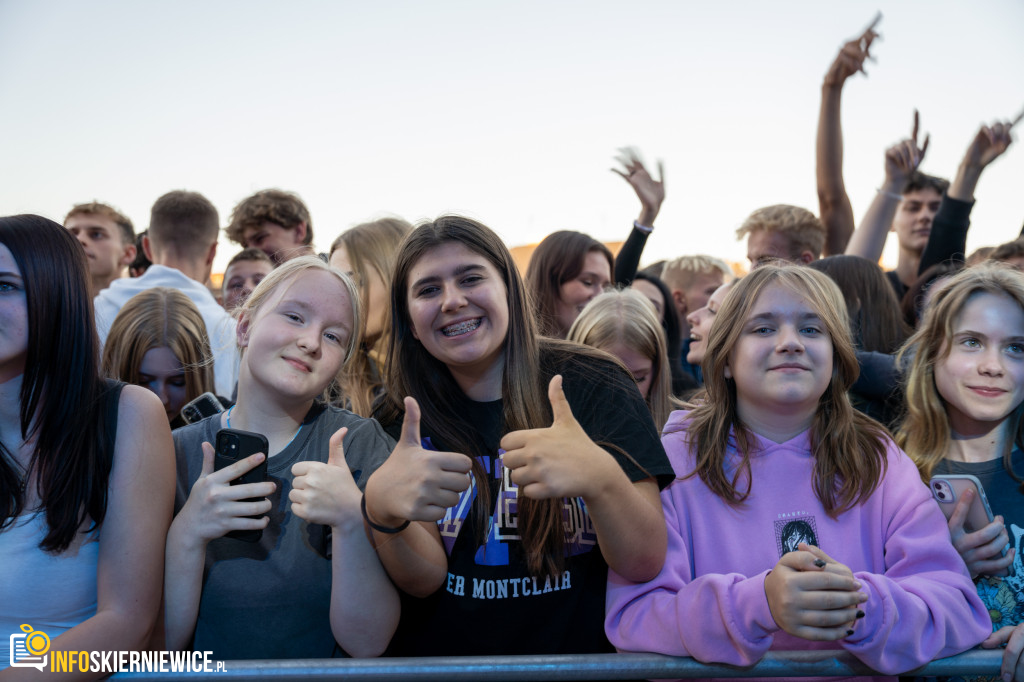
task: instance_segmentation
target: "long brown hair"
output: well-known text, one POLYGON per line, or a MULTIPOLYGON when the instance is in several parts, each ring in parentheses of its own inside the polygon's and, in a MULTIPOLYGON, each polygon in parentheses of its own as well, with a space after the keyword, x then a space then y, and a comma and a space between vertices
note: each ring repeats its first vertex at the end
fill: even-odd
POLYGON ((806 300, 820 318, 833 344, 833 364, 832 379, 819 401, 810 430, 810 441, 814 462, 812 485, 827 514, 833 518, 862 502, 873 492, 886 470, 886 442, 889 438, 885 427, 853 409, 847 395, 859 372, 842 294, 826 275, 806 267, 786 264, 768 264, 759 267, 736 284, 725 298, 712 326, 702 367, 705 380, 706 398, 691 413, 686 438, 697 454, 695 474, 717 495, 731 505, 738 506, 746 500, 752 488, 750 459, 754 436, 738 417, 735 381, 725 377, 725 370, 757 299, 768 286, 781 285, 806 300), (730 434, 734 434, 741 460, 731 476, 726 471, 730 434))
POLYGON ((610 251, 605 245, 584 233, 563 230, 554 232, 546 236, 533 252, 526 273, 526 281, 534 305, 539 332, 545 336, 558 337, 565 332, 559 329, 556 312, 556 303, 561 295, 561 285, 577 277, 583 270, 587 254, 593 251, 601 253, 608 261, 610 274, 614 272, 614 259, 610 251))
MULTIPOLYGON (((977 294, 987 293, 1009 297, 1024 310, 1024 275, 1008 266, 991 263, 974 266, 961 271, 937 288, 918 329, 900 352, 899 360, 913 354, 905 389, 905 414, 896 435, 897 442, 915 462, 924 480, 928 482, 935 466, 947 455, 950 444, 951 427, 943 398, 938 391, 935 380, 935 365, 949 354, 956 321, 971 298, 977 294)), ((1012 470, 1011 453, 1014 444, 1024 444, 1024 402, 1007 415, 1009 433, 1002 456, 1005 469, 1017 482, 1023 479, 1012 470)))
MULTIPOLYGON (((445 364, 432 356, 413 335, 408 302, 408 288, 411 269, 429 250, 454 241, 486 258, 501 273, 507 294, 509 321, 505 345, 502 385, 503 431, 548 427, 553 419, 547 396, 547 374, 542 368, 542 355, 567 346, 578 350, 580 346, 539 338, 526 289, 508 249, 495 233, 481 223, 460 216, 448 215, 417 226, 404 241, 397 258, 391 284, 392 332, 387 361, 387 391, 375 414, 384 424, 399 420, 404 396, 413 396, 421 406, 423 428, 452 449, 471 456, 473 474, 478 484, 489 480, 479 458, 490 455, 476 429, 465 422, 465 396, 445 364)), ((564 565, 565 530, 562 518, 562 499, 539 500, 518 496, 518 527, 530 571, 537 576, 544 571, 559 573, 564 565)), ((471 513, 475 519, 487 519, 490 513, 490 486, 481 483, 471 513)), ((478 523, 481 543, 487 536, 486 524, 478 523)))

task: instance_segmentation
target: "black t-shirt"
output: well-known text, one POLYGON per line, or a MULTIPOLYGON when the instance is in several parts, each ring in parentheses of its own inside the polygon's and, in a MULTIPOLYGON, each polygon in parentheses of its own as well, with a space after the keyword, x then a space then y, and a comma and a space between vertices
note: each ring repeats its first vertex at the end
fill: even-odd
MULTIPOLYGON (((501 401, 478 403, 466 400, 465 423, 477 430, 491 455, 480 461, 488 475, 494 514, 489 518, 486 544, 478 545, 477 520, 472 512, 476 482, 438 524, 449 559, 448 579, 436 593, 422 600, 403 594, 401 622, 388 653, 403 656, 589 653, 613 651, 604 634, 603 627, 607 566, 597 546, 595 532, 581 498, 567 500, 562 512, 567 528, 565 568, 560 575, 530 576, 518 537, 516 507, 517 490, 501 463, 498 445, 504 434, 501 401)), ((632 481, 655 477, 662 488, 675 478, 646 405, 631 379, 614 363, 585 356, 571 357, 550 369, 563 376, 563 388, 574 415, 591 439, 606 446, 632 481)), ((440 450, 450 449, 423 430, 425 445, 440 450)), ((400 423, 388 429, 400 434, 400 423)))

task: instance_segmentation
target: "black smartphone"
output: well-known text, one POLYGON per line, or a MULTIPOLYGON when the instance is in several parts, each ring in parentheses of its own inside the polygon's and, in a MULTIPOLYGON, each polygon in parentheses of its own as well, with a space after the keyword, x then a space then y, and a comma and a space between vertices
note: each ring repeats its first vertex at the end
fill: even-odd
MULTIPOLYGON (((215 448, 215 470, 219 470, 247 457, 260 452, 267 454, 269 447, 266 437, 258 433, 235 429, 225 428, 217 432, 215 448)), ((268 478, 266 457, 258 466, 231 481, 231 485, 265 482, 268 478)), ((238 530, 229 532, 226 536, 248 542, 258 542, 262 536, 262 529, 255 530, 238 530)), ((249 498, 242 501, 258 501, 265 498, 249 498)), ((264 515, 255 515, 249 518, 259 519, 264 515)))
POLYGON ((183 421, 187 424, 195 423, 207 417, 223 412, 224 408, 219 399, 212 392, 205 392, 185 405, 180 412, 183 421))

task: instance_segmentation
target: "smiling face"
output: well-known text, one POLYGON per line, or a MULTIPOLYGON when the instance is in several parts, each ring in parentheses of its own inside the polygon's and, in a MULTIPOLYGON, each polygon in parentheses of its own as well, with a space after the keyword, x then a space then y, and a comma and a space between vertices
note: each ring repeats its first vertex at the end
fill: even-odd
POLYGON ((941 205, 942 195, 930 186, 905 193, 892 223, 892 231, 896 232, 898 241, 901 249, 916 253, 921 253, 927 243, 933 220, 941 205))
POLYGON ((948 354, 938 359, 934 367, 935 385, 945 404, 951 427, 959 435, 973 435, 987 433, 1004 422, 1006 418, 1024 399, 1024 310, 1009 296, 983 292, 970 297, 955 320, 948 354))
POLYGON ((713 322, 721 305, 734 282, 730 282, 717 288, 709 298, 706 305, 687 316, 687 321, 690 326, 690 335, 691 343, 685 360, 692 365, 698 365, 702 363, 706 352, 708 336, 713 322))
POLYGON ((507 291, 501 274, 487 258, 458 242, 446 242, 423 253, 409 271, 406 293, 410 326, 414 337, 419 340, 429 354, 447 366, 464 392, 475 399, 484 399, 477 396, 500 396, 505 342, 509 325, 507 291))
POLYGON ((159 397, 163 405, 169 421, 173 421, 179 414, 182 408, 188 401, 188 397, 185 373, 182 364, 170 349, 166 347, 150 348, 144 355, 138 369, 139 376, 138 385, 148 389, 159 397))
POLYGON ((781 425, 791 431, 809 428, 822 396, 828 387, 833 374, 833 343, 819 315, 803 296, 778 283, 770 283, 762 290, 743 324, 741 333, 729 355, 725 376, 735 382, 737 413, 742 421, 760 434, 763 425, 768 432, 781 425))
POLYGON ((280 283, 255 312, 244 314, 238 326, 239 344, 244 350, 238 395, 248 392, 251 387, 241 385, 251 377, 256 386, 290 402, 309 402, 322 393, 336 377, 344 362, 349 341, 353 332, 353 308, 346 289, 335 274, 322 270, 308 270, 280 283))
POLYGON ((602 292, 611 282, 611 273, 608 261, 601 251, 589 251, 585 257, 582 271, 574 278, 561 284, 559 291, 559 297, 555 305, 556 321, 561 330, 560 336, 564 338, 572 324, 589 301, 602 292))
POLYGON ((28 317, 25 287, 20 271, 11 252, 6 245, 0 243, 0 383, 4 383, 24 373, 28 344, 28 317))

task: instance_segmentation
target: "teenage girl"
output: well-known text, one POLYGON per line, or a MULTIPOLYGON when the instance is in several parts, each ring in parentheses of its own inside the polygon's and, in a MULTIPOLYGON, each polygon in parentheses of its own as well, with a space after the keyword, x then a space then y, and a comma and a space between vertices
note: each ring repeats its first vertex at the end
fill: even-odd
POLYGON ((992 618, 992 635, 983 645, 989 648, 1008 643, 1002 673, 1024 679, 1024 629, 1016 626, 1024 620, 1024 567, 1019 557, 1024 535, 1024 497, 1021 486, 1024 469, 1024 281, 1024 275, 1003 265, 979 265, 960 272, 936 289, 919 328, 905 347, 914 354, 906 390, 906 415, 896 438, 916 463, 926 483, 935 474, 971 474, 979 479, 996 518, 992 523, 973 532, 965 532, 964 522, 973 494, 961 497, 948 524, 951 537, 976 581, 976 587, 992 618), (1009 541, 1012 548, 1005 556, 1000 555, 1009 541))
POLYGON ((754 664, 767 650, 846 649, 874 669, 891 676, 977 645, 988 633, 987 615, 948 536, 943 516, 916 474, 913 462, 894 445, 880 425, 853 410, 845 393, 858 372, 842 295, 827 276, 805 267, 763 265, 741 280, 724 301, 711 330, 703 367, 708 398, 689 412, 674 412, 662 440, 680 478, 662 493, 669 532, 669 552, 662 572, 648 583, 641 583, 610 573, 606 630, 620 650, 647 651, 738 665, 754 664))
POLYGON ((0 679, 25 679, 25 668, 8 668, 11 635, 30 636, 24 642, 39 652, 48 640, 50 651, 125 651, 146 649, 160 607, 164 541, 171 516, 174 466, 170 429, 159 400, 146 389, 103 381, 98 365, 99 351, 83 250, 71 233, 58 224, 37 216, 24 215, 0 218, 0 577, 0 669, 0 679), (23 634, 23 624, 41 634, 23 634))
POLYGON ((399 218, 385 218, 358 225, 341 234, 331 246, 330 265, 351 276, 360 290, 362 309, 366 312, 361 341, 356 354, 350 362, 342 381, 342 396, 352 411, 363 416, 369 416, 373 402, 383 389, 383 369, 388 340, 388 325, 390 314, 387 285, 390 281, 396 255, 401 242, 413 226, 399 218))
POLYGON ((564 340, 573 322, 588 302, 610 285, 614 262, 612 254, 604 244, 583 233, 564 230, 554 232, 545 237, 533 252, 525 276, 534 305, 539 334, 564 340))
POLYGON ((397 624, 398 599, 367 538, 360 513, 360 488, 389 452, 392 443, 375 422, 323 404, 320 397, 330 390, 358 343, 359 299, 351 280, 313 256, 292 259, 277 268, 260 283, 238 311, 238 344, 241 351, 238 402, 229 411, 174 431, 178 463, 177 514, 168 534, 165 599, 167 646, 172 649, 210 650, 221 659, 325 658, 343 652, 356 657, 381 654, 397 624), (266 437, 270 449, 215 471, 213 444, 221 428, 258 432, 266 437), (267 482, 230 485, 231 481, 266 460, 267 482), (234 530, 262 530, 257 543, 224 536, 234 530))
POLYGON ((214 392, 213 358, 203 319, 194 303, 177 289, 156 287, 135 295, 121 308, 111 327, 103 352, 103 372, 108 377, 147 388, 160 398, 172 428, 183 426, 185 422, 179 418, 182 407, 205 392, 214 392))
POLYGON ((381 559, 395 583, 411 598, 403 600, 402 622, 390 652, 400 655, 455 655, 581 653, 610 650, 601 628, 607 565, 640 581, 656 575, 663 561, 665 530, 658 497, 658 477, 672 478, 653 421, 634 381, 618 363, 579 345, 538 337, 527 294, 508 249, 490 229, 464 217, 446 216, 415 228, 400 250, 391 287, 393 332, 388 360, 388 388, 380 419, 400 439, 396 449, 366 485, 366 510, 381 559))
POLYGON ((603 350, 618 358, 632 375, 653 416, 656 427, 660 430, 666 422, 673 407, 671 389, 671 377, 665 345, 665 336, 655 310, 649 299, 637 291, 625 289, 605 292, 591 301, 570 328, 567 340, 603 350))

